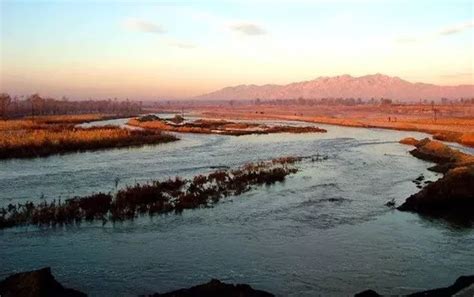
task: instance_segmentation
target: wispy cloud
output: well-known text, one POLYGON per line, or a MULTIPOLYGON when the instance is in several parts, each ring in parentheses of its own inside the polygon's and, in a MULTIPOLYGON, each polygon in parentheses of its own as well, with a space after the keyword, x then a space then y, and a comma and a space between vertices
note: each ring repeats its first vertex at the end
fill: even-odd
POLYGON ((166 31, 161 25, 146 21, 134 18, 130 18, 125 20, 123 24, 125 28, 129 30, 142 32, 160 34, 166 33, 166 31))
POLYGON ((468 29, 474 27, 474 20, 473 20, 453 26, 444 28, 437 32, 439 36, 440 35, 449 35, 458 33, 468 29))
POLYGON ((234 23, 229 25, 228 27, 232 30, 246 35, 263 35, 267 33, 265 29, 259 25, 254 23, 248 22, 237 22, 239 23, 234 23))
POLYGON ((402 36, 394 40, 398 43, 414 43, 426 41, 431 40, 445 36, 460 33, 464 31, 474 27, 474 20, 473 20, 455 25, 441 29, 436 32, 430 34, 426 34, 417 36, 402 36))
POLYGON ((267 30, 260 24, 252 20, 237 19, 224 17, 224 16, 211 13, 207 11, 197 11, 195 10, 190 13, 190 17, 196 21, 200 22, 204 22, 210 26, 215 28, 222 32, 227 32, 230 30, 238 33, 244 35, 252 36, 263 35, 268 34, 267 30))

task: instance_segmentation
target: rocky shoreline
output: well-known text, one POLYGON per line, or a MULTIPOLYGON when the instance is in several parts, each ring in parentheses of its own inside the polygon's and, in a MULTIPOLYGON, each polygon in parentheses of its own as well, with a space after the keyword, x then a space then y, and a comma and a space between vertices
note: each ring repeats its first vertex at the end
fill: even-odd
MULTIPOLYGON (((0 282, 0 296, 5 297, 87 297, 88 295, 80 291, 62 286, 52 275, 50 266, 37 270, 13 274, 0 282)), ((147 296, 150 297, 246 297, 275 297, 270 293, 261 290, 257 290, 246 284, 227 284, 215 279, 213 279, 207 283, 166 293, 155 293, 147 296)))
POLYGON ((468 226, 472 226, 474 222, 474 156, 450 148, 446 145, 440 142, 427 139, 418 140, 411 138, 405 138, 400 141, 401 143, 416 146, 410 153, 414 156, 421 159, 437 163, 438 164, 428 169, 445 174, 442 178, 432 183, 427 184, 421 191, 408 197, 404 203, 397 210, 414 212, 436 218, 442 218, 457 225, 468 226))
POLYGON ((63 287, 54 277, 51 272, 51 267, 46 267, 41 269, 37 270, 13 274, 0 282, 0 296, 5 297, 73 297, 85 297, 88 295, 77 290, 63 287))
MULTIPOLYGON (((89 295, 75 289, 66 288, 55 279, 51 272, 51 268, 48 267, 37 270, 13 274, 0 282, 0 296, 5 297, 85 297, 89 295)), ((246 284, 228 284, 215 279, 206 283, 165 293, 155 293, 147 296, 150 297, 274 297, 274 294, 261 290, 257 290, 246 284)), ((437 297, 453 296, 462 297, 473 296, 474 290, 474 275, 469 276, 462 276, 457 279, 453 285, 446 287, 413 293, 405 296, 412 297, 432 296, 437 297)), ((383 296, 372 290, 368 290, 355 294, 354 297, 374 297, 383 296)))
MULTIPOLYGON (((462 276, 457 279, 453 285, 446 287, 428 290, 405 295, 405 297, 447 297, 451 296, 462 297, 469 297, 474 296, 474 275, 469 276, 462 276)), ((380 297, 385 296, 379 294, 373 290, 367 290, 356 294, 355 293, 354 297, 380 297)))

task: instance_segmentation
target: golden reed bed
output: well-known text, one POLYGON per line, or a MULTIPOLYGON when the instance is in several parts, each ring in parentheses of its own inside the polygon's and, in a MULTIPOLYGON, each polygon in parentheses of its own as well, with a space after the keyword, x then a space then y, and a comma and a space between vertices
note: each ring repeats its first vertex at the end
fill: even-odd
POLYGON ((454 142, 469 146, 474 147, 474 105, 458 106, 436 106, 440 111, 435 118, 430 106, 422 105, 376 106, 372 105, 354 106, 326 106, 322 105, 308 106, 290 106, 244 105, 237 107, 214 107, 194 108, 193 112, 210 117, 224 119, 238 119, 243 120, 268 119, 289 120, 354 127, 371 128, 378 128, 409 131, 417 131, 432 134, 435 139, 454 142))
POLYGON ((161 143, 178 140, 174 136, 157 131, 145 130, 139 131, 123 129, 111 126, 88 128, 76 128, 75 124, 87 121, 98 120, 109 118, 108 116, 94 115, 82 115, 80 116, 61 116, 53 117, 51 116, 32 119, 0 121, 0 159, 42 157, 50 155, 101 149, 127 147, 161 143))

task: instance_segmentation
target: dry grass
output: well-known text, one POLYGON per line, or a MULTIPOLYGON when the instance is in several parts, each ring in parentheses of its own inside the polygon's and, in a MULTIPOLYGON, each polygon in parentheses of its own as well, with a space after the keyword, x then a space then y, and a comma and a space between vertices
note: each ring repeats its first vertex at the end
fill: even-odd
POLYGON ((31 118, 26 118, 36 122, 48 124, 75 124, 93 121, 103 120, 117 118, 117 115, 107 114, 83 114, 79 115, 64 115, 46 116, 42 116, 31 118))
POLYGON ((301 121, 354 127, 379 128, 399 130, 425 132, 433 135, 440 140, 455 142, 474 147, 474 105, 458 106, 444 105, 435 107, 440 111, 435 121, 431 106, 423 105, 406 105, 384 106, 365 105, 361 106, 256 106, 248 105, 236 108, 212 107, 203 108, 197 111, 207 116, 224 119, 239 119, 243 120, 256 119, 273 119, 301 121))
POLYGON ((0 120, 0 131, 8 130, 37 129, 42 129, 51 128, 51 124, 55 124, 63 126, 77 124, 85 122, 95 121, 115 118, 116 116, 112 115, 98 114, 85 114, 83 115, 69 115, 47 116, 40 116, 32 118, 31 117, 18 120, 0 120))
POLYGON ((474 132, 450 132, 440 131, 436 133, 435 132, 433 138, 438 140, 454 142, 457 142, 461 144, 474 147, 474 132))
POLYGON ((46 128, 48 124, 41 123, 31 120, 0 120, 0 131, 5 131, 24 130, 39 129, 46 128))
POLYGON ((63 153, 119 147, 136 146, 146 144, 152 144, 172 141, 177 139, 173 136, 155 131, 132 131, 115 127, 75 128, 74 123, 99 119, 103 119, 103 116, 91 115, 83 115, 79 116, 70 116, 44 117, 36 119, 32 119, 5 121, 0 121, 0 159, 37 157, 63 153))
POLYGON ((415 146, 416 148, 409 152, 414 156, 421 159, 437 163, 439 164, 428 169, 445 173, 451 169, 462 166, 474 166, 474 156, 449 147, 444 143, 426 138, 421 140, 417 140, 413 138, 405 138, 399 141, 401 143, 415 146))
POLYGON ((470 133, 465 133, 460 136, 458 142, 465 145, 474 147, 474 132, 470 133))

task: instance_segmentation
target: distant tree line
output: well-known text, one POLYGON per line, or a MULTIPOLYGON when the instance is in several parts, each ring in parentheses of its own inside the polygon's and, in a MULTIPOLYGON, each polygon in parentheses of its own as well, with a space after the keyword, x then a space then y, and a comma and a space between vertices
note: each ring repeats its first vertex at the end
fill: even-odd
POLYGON ((121 101, 116 99, 98 100, 72 101, 65 97, 59 100, 52 98, 43 98, 38 94, 34 94, 26 97, 12 97, 6 93, 0 93, 0 118, 6 119, 9 118, 15 118, 27 116, 48 115, 86 114, 87 113, 103 113, 110 114, 131 115, 141 113, 142 109, 142 102, 133 102, 129 100, 121 101))
POLYGON ((389 105, 393 103, 391 99, 383 98, 378 99, 374 98, 369 99, 355 98, 332 98, 310 99, 301 97, 297 99, 284 99, 262 100, 258 98, 252 101, 256 105, 264 104, 277 105, 332 105, 345 105, 350 106, 366 104, 376 104, 389 105))

